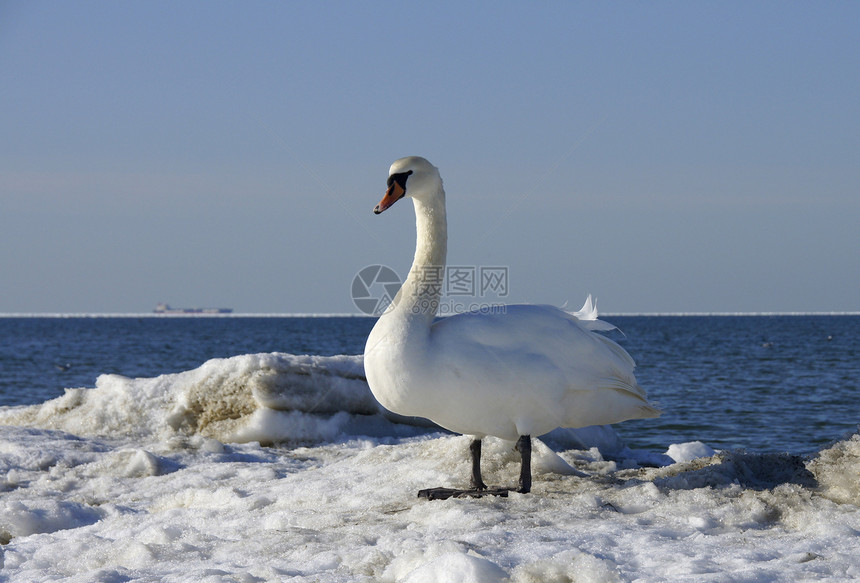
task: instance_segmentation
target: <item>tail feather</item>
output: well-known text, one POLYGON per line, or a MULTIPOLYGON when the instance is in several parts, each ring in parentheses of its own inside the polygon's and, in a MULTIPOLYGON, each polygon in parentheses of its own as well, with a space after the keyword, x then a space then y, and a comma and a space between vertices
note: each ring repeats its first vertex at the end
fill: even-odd
POLYGON ((610 389, 622 394, 626 402, 629 398, 634 400, 628 404, 628 411, 636 411, 635 415, 631 413, 627 419, 636 418, 655 418, 660 416, 662 412, 647 401, 645 392, 638 384, 632 385, 620 379, 607 379, 601 383, 601 388, 610 389))
MULTIPOLYGON (((628 418, 653 418, 658 417, 663 413, 647 401, 646 392, 636 381, 633 373, 636 363, 626 350, 614 341, 599 334, 595 334, 591 337, 598 339, 617 359, 612 365, 608 376, 600 380, 599 387, 616 391, 625 397, 634 400, 631 404, 632 410, 637 411, 628 418)), ((599 320, 596 302, 589 293, 582 308, 578 311, 570 314, 579 320, 582 326, 591 331, 608 331, 618 329, 613 325, 599 320)))
POLYGON ((625 349, 612 340, 603 336, 595 334, 593 337, 598 338, 605 346, 611 350, 611 352, 628 366, 631 374, 636 365, 635 361, 625 349))
POLYGON ((631 382, 623 378, 616 377, 602 379, 599 384, 601 388, 611 389, 628 395, 634 397, 647 403, 645 390, 639 385, 635 381, 631 382))

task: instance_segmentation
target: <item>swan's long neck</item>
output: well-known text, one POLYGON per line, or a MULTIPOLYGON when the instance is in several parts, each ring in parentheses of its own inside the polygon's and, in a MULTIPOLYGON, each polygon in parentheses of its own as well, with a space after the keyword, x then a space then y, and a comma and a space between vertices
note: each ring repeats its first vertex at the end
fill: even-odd
POLYGON ((439 182, 436 196, 417 198, 413 198, 416 216, 416 249, 413 263, 406 280, 395 298, 393 311, 403 318, 425 320, 428 326, 435 316, 439 306, 445 282, 445 272, 447 249, 447 226, 444 190, 439 182))

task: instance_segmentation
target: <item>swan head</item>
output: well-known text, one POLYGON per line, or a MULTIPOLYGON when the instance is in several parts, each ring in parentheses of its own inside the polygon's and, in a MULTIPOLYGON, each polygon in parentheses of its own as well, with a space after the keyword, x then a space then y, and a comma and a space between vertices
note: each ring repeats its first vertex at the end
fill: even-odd
POLYGON ((442 182, 438 169, 425 159, 417 156, 410 156, 396 160, 389 169, 388 186, 383 198, 374 210, 374 214, 380 214, 406 195, 419 200, 428 200, 434 197, 438 197, 443 192, 441 186, 442 182))

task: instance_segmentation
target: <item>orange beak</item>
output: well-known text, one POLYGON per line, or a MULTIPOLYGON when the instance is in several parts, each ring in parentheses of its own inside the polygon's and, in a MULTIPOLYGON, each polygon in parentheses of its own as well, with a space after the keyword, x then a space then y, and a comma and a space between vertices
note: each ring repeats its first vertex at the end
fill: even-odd
POLYGON ((376 214, 380 214, 391 206, 406 194, 404 187, 400 185, 398 181, 394 179, 387 190, 379 204, 375 207, 374 212, 376 214))

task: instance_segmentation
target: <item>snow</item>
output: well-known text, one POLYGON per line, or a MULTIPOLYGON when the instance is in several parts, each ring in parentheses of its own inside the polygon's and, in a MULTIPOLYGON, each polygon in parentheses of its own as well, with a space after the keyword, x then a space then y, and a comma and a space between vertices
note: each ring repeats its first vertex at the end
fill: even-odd
POLYGON ((665 454, 675 462, 687 462, 699 458, 713 456, 716 452, 708 446, 700 441, 695 441, 682 444, 671 444, 665 454))
MULTIPOLYGON (((860 435, 849 436, 808 459, 788 454, 755 454, 738 451, 715 452, 700 442, 670 445, 666 453, 630 451, 609 427, 557 431, 534 443, 534 491, 502 498, 422 500, 415 495, 420 488, 468 483, 468 437, 447 434, 420 422, 386 416, 367 396, 359 357, 302 357, 270 353, 212 361, 193 371, 149 379, 102 376, 94 389, 77 389, 39 406, 0 409, 0 577, 12 581, 441 581, 707 581, 858 580, 860 570, 860 435)), ((514 485, 520 466, 512 443, 488 438, 483 448, 485 481, 493 485, 514 485)))

